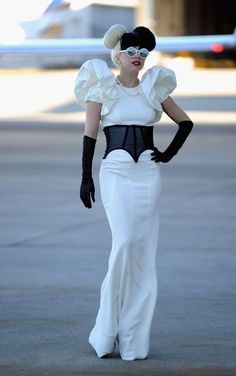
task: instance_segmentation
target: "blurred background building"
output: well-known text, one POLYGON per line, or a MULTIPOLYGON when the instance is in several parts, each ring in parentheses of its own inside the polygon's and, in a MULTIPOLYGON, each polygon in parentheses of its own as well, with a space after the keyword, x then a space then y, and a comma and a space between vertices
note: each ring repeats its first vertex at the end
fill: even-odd
POLYGON ((143 22, 148 22, 157 35, 163 36, 174 35, 200 35, 223 34, 231 34, 236 26, 236 4, 235 0, 156 0, 146 1, 144 0, 139 2, 138 10, 138 23, 143 22))
POLYGON ((139 1, 135 0, 127 1, 122 0, 114 1, 96 1, 66 0, 53 0, 46 9, 42 16, 37 20, 29 22, 22 22, 21 25, 26 32, 28 38, 99 38, 103 36, 106 31, 112 24, 121 23, 127 26, 128 29, 132 29, 135 24, 135 12, 139 5, 139 1))

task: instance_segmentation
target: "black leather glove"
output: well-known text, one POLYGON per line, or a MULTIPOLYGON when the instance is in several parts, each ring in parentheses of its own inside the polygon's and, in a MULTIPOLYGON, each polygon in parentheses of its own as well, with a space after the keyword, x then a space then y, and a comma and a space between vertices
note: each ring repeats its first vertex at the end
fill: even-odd
POLYGON ((158 162, 168 163, 177 153, 183 145, 191 131, 193 127, 193 122, 189 120, 186 120, 179 123, 179 128, 175 136, 172 141, 168 147, 164 152, 160 152, 156 147, 153 153, 150 154, 154 157, 150 159, 153 160, 157 163, 158 162))
POLYGON ((86 135, 84 135, 83 140, 83 144, 82 167, 82 179, 80 189, 80 197, 85 207, 90 208, 92 207, 91 201, 91 197, 93 202, 95 202, 95 188, 92 176, 92 163, 95 149, 96 139, 90 137, 86 135))

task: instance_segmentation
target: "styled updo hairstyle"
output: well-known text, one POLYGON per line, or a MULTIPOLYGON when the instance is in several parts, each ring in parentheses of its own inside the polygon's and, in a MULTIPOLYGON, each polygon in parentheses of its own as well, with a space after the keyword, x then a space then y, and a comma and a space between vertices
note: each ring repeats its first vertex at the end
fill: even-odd
POLYGON ((103 38, 103 41, 106 47, 112 50, 111 53, 111 58, 113 62, 116 66, 120 66, 116 58, 118 53, 121 49, 121 39, 124 34, 128 32, 124 25, 117 24, 110 27, 105 34, 103 38))
POLYGON ((138 46, 141 48, 146 48, 150 51, 154 49, 156 45, 156 39, 153 33, 147 28, 143 26, 136 27, 132 32, 128 32, 124 25, 117 24, 110 27, 107 31, 104 36, 103 41, 106 47, 112 50, 111 53, 111 58, 113 62, 117 66, 119 66, 119 63, 117 59, 118 52, 127 48, 131 46, 136 47, 134 46, 138 46))

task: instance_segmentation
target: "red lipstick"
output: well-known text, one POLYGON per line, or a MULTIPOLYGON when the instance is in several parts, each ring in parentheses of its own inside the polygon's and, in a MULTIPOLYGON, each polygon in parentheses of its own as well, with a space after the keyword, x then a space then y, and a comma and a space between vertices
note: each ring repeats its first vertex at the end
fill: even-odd
POLYGON ((140 66, 141 64, 141 62, 137 60, 135 60, 131 63, 136 66, 140 66))

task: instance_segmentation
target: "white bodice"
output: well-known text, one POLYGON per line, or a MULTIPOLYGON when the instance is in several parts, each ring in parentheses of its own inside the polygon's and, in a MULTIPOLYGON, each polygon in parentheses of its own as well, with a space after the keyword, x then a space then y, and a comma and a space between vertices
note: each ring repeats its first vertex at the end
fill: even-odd
POLYGON ((162 109, 161 104, 176 87, 176 80, 174 72, 168 68, 154 66, 147 70, 142 77, 138 86, 131 88, 124 87, 117 82, 116 77, 108 67, 105 61, 98 59, 87 60, 81 67, 76 78, 74 93, 78 104, 84 107, 86 101, 94 101, 102 104, 101 115, 101 123, 102 127, 118 124, 125 124, 150 125, 160 120, 162 113, 162 109))
POLYGON ((139 125, 147 125, 153 123, 155 118, 155 111, 152 107, 147 101, 145 97, 140 93, 139 84, 137 87, 131 88, 124 87, 117 83, 117 90, 118 96, 117 100, 112 107, 108 113, 101 118, 101 123, 102 127, 117 124, 123 124, 130 125, 134 124, 139 125))

